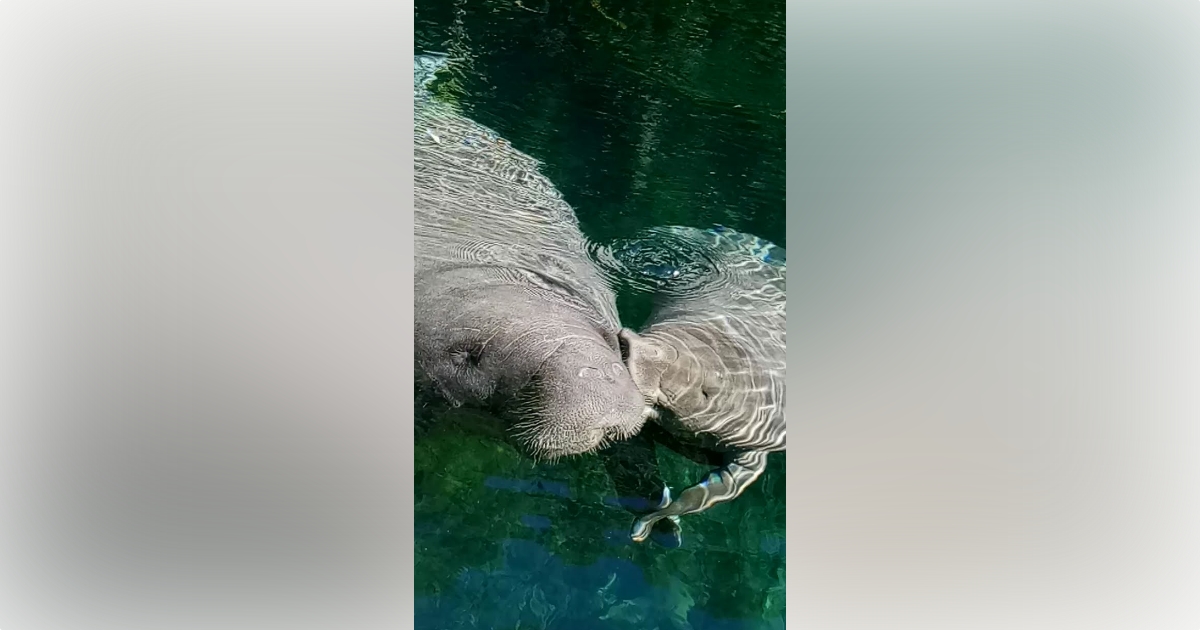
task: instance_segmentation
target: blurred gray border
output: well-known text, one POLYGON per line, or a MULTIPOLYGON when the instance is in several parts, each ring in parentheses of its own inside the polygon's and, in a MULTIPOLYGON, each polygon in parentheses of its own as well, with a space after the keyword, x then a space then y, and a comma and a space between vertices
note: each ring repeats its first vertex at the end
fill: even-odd
MULTIPOLYGON (((412 414, 414 395, 414 381, 408 376, 414 374, 414 359, 412 337, 414 314, 413 280, 414 266, 413 151, 411 134, 405 133, 403 137, 400 177, 403 194, 398 214, 400 219, 397 225, 403 235, 399 242, 401 251, 407 254, 400 256, 400 272, 404 280, 397 289, 403 294, 402 320, 408 340, 400 362, 403 378, 399 380, 403 394, 400 398, 404 407, 399 418, 407 420, 407 428, 403 434, 411 438, 400 442, 398 455, 402 463, 397 499, 402 502, 404 512, 403 529, 397 533, 398 539, 405 543, 404 565, 401 574, 405 580, 399 586, 400 617, 409 622, 415 617, 415 532, 414 528, 415 494, 412 483, 414 476, 414 444, 415 418, 412 414)), ((415 50, 414 33, 414 7, 409 3, 405 8, 400 32, 403 47, 410 51, 415 50)), ((412 82, 405 81, 399 120, 405 121, 405 130, 412 129, 413 111, 412 82)), ((404 59, 411 64, 411 56, 404 59)))
POLYGON ((1200 294, 1200 2, 829 2, 795 2, 788 5, 788 216, 790 277, 788 511, 789 622, 800 629, 937 629, 1200 628, 1200 294))
POLYGON ((412 110, 413 8, 405 3, 196 2, 0 2, 0 629, 17 630, 64 628, 411 628, 413 616, 412 367, 412 110))

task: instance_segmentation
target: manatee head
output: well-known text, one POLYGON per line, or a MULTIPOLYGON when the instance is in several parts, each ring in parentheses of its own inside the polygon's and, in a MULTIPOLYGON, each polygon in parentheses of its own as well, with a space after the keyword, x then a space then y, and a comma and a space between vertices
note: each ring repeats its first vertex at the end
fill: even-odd
POLYGON ((646 416, 646 407, 642 396, 617 352, 598 339, 576 338, 558 342, 527 383, 513 399, 511 409, 505 412, 514 420, 513 435, 532 455, 548 459, 595 450, 615 441, 630 437, 639 431, 646 416))
POLYGON ((551 459, 588 452, 637 433, 643 424, 646 406, 621 357, 615 335, 602 329, 584 310, 511 287, 485 287, 464 291, 447 290, 443 293, 445 309, 427 309, 428 315, 418 313, 417 357, 419 369, 451 403, 489 406, 509 422, 509 433, 519 447, 538 459, 551 459))
POLYGON ((678 359, 678 351, 668 344, 663 344, 651 337, 646 337, 624 327, 619 334, 620 347, 632 380, 642 394, 647 405, 655 405, 660 403, 664 397, 661 387, 664 377, 678 359))

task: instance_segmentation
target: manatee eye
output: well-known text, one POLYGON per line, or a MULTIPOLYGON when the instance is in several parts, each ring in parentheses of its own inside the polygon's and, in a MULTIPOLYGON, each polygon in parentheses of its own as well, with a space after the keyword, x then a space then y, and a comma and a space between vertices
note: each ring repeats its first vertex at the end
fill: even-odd
POLYGON ((453 364, 458 367, 477 367, 480 361, 480 353, 476 350, 458 348, 450 351, 450 359, 453 364))
POLYGON ((582 378, 599 378, 603 376, 601 371, 593 367, 582 367, 578 373, 578 376, 582 378))
POLYGON ((619 377, 626 371, 624 365, 620 363, 612 363, 611 366, 613 376, 619 377))

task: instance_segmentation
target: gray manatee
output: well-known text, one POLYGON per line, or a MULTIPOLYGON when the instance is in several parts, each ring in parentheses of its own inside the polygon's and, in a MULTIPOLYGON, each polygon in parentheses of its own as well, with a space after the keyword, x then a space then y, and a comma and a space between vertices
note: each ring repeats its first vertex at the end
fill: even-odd
POLYGON ((452 105, 438 100, 426 87, 448 59, 442 55, 418 55, 415 60, 415 353, 418 380, 456 405, 488 406, 510 421, 509 434, 533 457, 548 459, 591 451, 638 432, 647 408, 621 357, 618 336, 620 326, 612 287, 595 263, 572 209, 539 170, 539 163, 485 127, 461 115, 452 105))
POLYGON ((784 250, 760 238, 718 226, 708 230, 678 227, 656 228, 651 233, 671 243, 672 251, 690 250, 702 254, 689 260, 708 272, 681 274, 677 266, 651 265, 639 271, 662 279, 660 300, 640 334, 624 328, 620 336, 630 373, 649 404, 662 411, 653 422, 685 444, 720 454, 723 464, 700 483, 684 490, 675 500, 635 521, 631 536, 638 542, 645 539, 659 520, 702 511, 738 496, 764 472, 768 453, 786 448, 785 397, 786 333, 786 263, 784 250))

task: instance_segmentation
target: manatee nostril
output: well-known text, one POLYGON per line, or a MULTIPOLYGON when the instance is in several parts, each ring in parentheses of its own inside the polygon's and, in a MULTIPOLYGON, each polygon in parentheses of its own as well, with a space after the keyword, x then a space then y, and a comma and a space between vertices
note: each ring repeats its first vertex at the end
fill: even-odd
POLYGON ((600 370, 593 367, 588 366, 580 369, 577 375, 582 378, 596 378, 604 376, 600 370))

